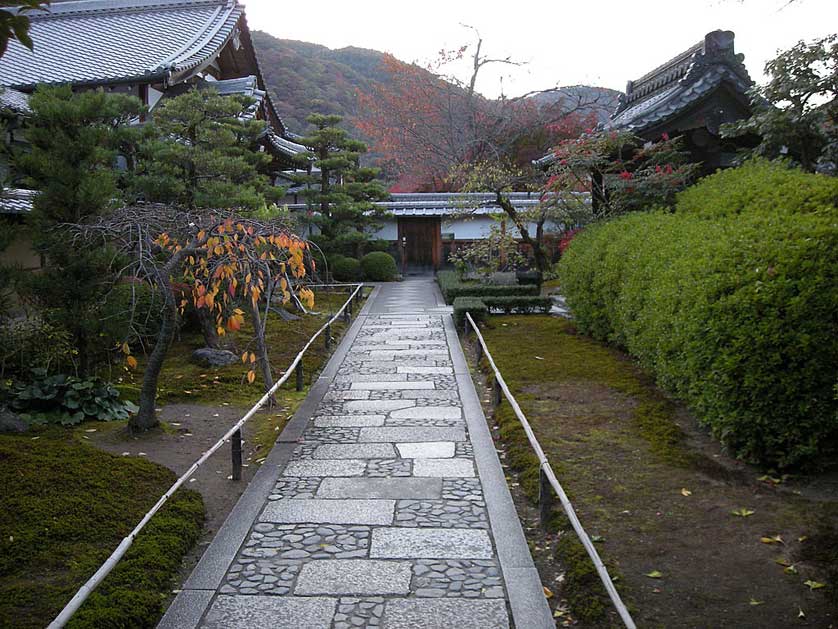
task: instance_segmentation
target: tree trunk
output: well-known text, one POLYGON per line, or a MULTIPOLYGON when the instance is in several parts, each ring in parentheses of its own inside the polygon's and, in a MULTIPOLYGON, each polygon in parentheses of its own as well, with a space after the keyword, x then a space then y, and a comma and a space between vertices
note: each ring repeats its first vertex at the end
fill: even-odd
MULTIPOLYGON (((256 350, 257 362, 261 372, 265 390, 267 392, 272 387, 274 383, 265 340, 265 330, 261 319, 261 315, 258 305, 254 305, 251 300, 250 308, 254 329, 254 338, 256 346, 256 350)), ((276 405, 275 399, 272 395, 268 402, 272 405, 276 405)))
POLYGON ((537 270, 542 273, 546 271, 549 265, 541 240, 542 233, 539 229, 539 238, 535 239, 530 235, 525 222, 520 216, 511 201, 500 192, 496 192, 496 201, 499 205, 509 217, 518 229, 521 235, 521 240, 532 248, 535 260, 537 270))
POLYGON ((128 427, 130 432, 141 432, 149 430, 159 424, 155 411, 156 403, 158 380, 167 353, 175 335, 178 310, 177 302, 174 295, 170 281, 173 271, 179 267, 182 260, 190 251, 185 248, 176 253, 158 273, 158 287, 162 294, 165 306, 158 336, 154 348, 149 356, 143 376, 143 381, 140 393, 139 408, 137 414, 129 419, 128 427))
POLYGON ((217 349, 228 349, 217 332, 215 319, 211 311, 205 308, 197 308, 196 311, 204 341, 206 347, 217 349))

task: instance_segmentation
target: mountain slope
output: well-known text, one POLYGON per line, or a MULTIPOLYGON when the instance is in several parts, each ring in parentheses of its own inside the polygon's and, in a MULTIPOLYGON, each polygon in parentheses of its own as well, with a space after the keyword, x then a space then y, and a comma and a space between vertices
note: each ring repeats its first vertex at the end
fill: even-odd
MULTIPOLYGON (((375 86, 388 83, 389 77, 382 64, 383 52, 355 47, 333 50, 321 45, 293 40, 279 39, 260 31, 253 31, 253 40, 267 84, 280 116, 292 132, 304 133, 309 129, 304 119, 312 112, 339 114, 345 118, 344 127, 356 134, 357 130, 352 122, 357 112, 357 92, 370 93, 375 86)), ((569 103, 582 102, 588 104, 583 113, 594 111, 601 122, 614 110, 619 92, 605 88, 582 86, 573 86, 554 92, 541 93, 532 97, 537 104, 548 106, 564 98, 569 103)))

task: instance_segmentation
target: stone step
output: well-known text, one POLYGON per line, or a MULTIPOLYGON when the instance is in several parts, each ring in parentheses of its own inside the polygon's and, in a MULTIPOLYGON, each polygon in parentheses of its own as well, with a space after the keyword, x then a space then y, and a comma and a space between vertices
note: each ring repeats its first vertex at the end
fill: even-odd
POLYGON ((268 503, 259 519, 261 522, 284 523, 316 523, 359 525, 392 525, 394 517, 395 500, 371 500, 281 499, 268 503))

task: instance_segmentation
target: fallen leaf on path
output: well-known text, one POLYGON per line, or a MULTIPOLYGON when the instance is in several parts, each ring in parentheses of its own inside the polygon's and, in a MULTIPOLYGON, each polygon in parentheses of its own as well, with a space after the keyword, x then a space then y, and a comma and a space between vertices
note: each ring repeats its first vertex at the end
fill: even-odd
POLYGON ((756 606, 763 605, 764 601, 757 600, 753 598, 751 598, 749 602, 750 606, 756 606))
POLYGON ((785 567, 792 565, 790 561, 787 559, 783 557, 779 557, 774 559, 775 563, 776 563, 782 566, 787 566, 785 567))
POLYGON ((758 477, 757 481, 765 482, 771 484, 777 485, 782 483, 783 481, 782 479, 770 476, 771 475, 765 475, 758 477))
POLYGON ((760 538, 760 542, 767 544, 778 544, 776 543, 785 544, 780 535, 776 535, 774 536, 764 536, 760 538))
POLYGON ((543 585, 543 591, 546 598, 549 599, 553 597, 554 595, 552 591, 547 587, 543 585))
POLYGON ((643 575, 654 579, 658 579, 662 578, 663 574, 659 571, 658 570, 654 570, 650 572, 643 575))
POLYGON ((827 584, 811 580, 807 580, 803 583, 806 585, 811 589, 809 590, 815 590, 817 589, 824 588, 827 584))
POLYGON ((97 429, 93 428, 92 428, 84 430, 87 433, 92 433, 97 432, 97 429))
POLYGON ((798 613, 798 618, 805 618, 806 616, 804 612, 800 607, 798 613))
POLYGON ((808 536, 804 535, 797 538, 797 541, 801 543, 807 540, 808 538, 808 536))
POLYGON ((681 495, 688 497, 692 495, 692 492, 689 490, 685 488, 682 488, 680 491, 681 495))
POLYGON ((743 507, 738 509, 731 512, 732 515, 740 517, 748 517, 754 514, 756 511, 749 509, 743 507))
POLYGON ((785 568, 784 569, 784 573, 787 574, 797 574, 798 572, 795 566, 794 565, 790 565, 785 568))

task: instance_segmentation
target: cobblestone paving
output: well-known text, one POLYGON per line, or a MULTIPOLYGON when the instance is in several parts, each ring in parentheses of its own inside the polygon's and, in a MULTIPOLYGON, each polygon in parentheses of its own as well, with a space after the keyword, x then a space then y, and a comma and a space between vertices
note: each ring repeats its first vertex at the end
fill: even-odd
POLYGON ((488 520, 481 482, 478 477, 443 323, 428 281, 411 281, 383 287, 372 314, 368 315, 268 500, 224 578, 204 625, 301 627, 282 622, 283 616, 302 609, 314 627, 326 629, 473 627, 507 629, 509 625, 505 589, 488 520))

